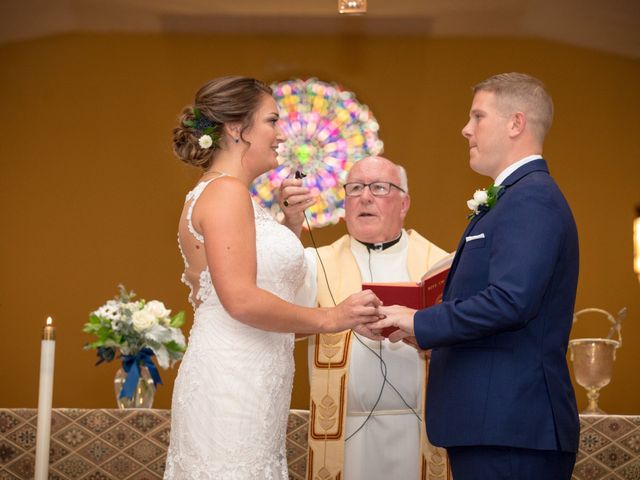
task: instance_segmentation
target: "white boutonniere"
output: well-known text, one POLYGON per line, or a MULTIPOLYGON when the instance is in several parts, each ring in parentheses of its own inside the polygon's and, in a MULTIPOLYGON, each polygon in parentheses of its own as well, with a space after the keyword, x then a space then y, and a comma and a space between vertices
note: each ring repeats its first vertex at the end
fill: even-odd
POLYGON ((473 198, 467 201, 467 206, 472 212, 466 217, 470 219, 482 212, 488 210, 495 205, 498 197, 498 193, 505 187, 493 185, 486 189, 476 190, 473 196, 473 198))

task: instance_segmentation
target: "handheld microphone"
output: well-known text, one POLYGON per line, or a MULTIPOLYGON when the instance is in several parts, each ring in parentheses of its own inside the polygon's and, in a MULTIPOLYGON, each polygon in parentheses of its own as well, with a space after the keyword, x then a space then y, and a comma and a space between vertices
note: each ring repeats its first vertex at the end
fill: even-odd
MULTIPOLYGON (((304 174, 301 170, 296 170, 294 176, 295 179, 301 179, 307 176, 304 174)), ((288 208, 289 204, 288 200, 284 200, 283 205, 288 208)), ((307 222, 308 224, 308 219, 307 222)))

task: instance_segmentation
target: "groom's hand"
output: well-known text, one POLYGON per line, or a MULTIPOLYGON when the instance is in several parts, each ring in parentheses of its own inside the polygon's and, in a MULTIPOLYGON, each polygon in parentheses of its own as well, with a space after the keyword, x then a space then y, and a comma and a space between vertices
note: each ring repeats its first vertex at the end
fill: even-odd
POLYGON ((371 329, 380 330, 387 327, 395 327, 399 329, 389 336, 389 340, 393 342, 397 342, 405 338, 414 336, 413 323, 413 317, 416 310, 397 305, 391 306, 382 306, 378 308, 379 312, 384 318, 367 326, 371 329))
POLYGON ((423 355, 427 358, 431 358, 431 350, 425 350, 421 348, 417 342, 416 337, 412 336, 408 336, 403 338, 402 337, 402 342, 414 348, 418 351, 419 354, 423 355))

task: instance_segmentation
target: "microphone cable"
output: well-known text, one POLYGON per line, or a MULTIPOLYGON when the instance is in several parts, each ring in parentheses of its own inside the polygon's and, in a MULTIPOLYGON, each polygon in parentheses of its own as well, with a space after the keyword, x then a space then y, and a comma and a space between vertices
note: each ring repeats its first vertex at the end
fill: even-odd
MULTIPOLYGON (((416 411, 408 403, 402 395, 392 383, 387 378, 388 367, 382 356, 382 340, 378 341, 379 345, 379 353, 374 350, 362 340, 358 334, 352 329, 352 333, 359 343, 363 346, 379 359, 381 372, 383 377, 383 381, 376 400, 367 415, 365 419, 355 431, 345 438, 345 442, 350 439, 362 429, 372 416, 381 399, 384 390, 385 384, 388 384, 396 393, 405 405, 416 417, 421 424, 422 419, 416 411)), ((313 236, 311 227, 305 211, 303 212, 305 220, 312 243, 314 249, 321 266, 326 285, 334 307, 338 305, 331 290, 326 270, 318 251, 318 247, 313 236)), ((370 276, 373 282, 373 277, 371 265, 371 255, 368 249, 369 259, 369 268, 370 276)))

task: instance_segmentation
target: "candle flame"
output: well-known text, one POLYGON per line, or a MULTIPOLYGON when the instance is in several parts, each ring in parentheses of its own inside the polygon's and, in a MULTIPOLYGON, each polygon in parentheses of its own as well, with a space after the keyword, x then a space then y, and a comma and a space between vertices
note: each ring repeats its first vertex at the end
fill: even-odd
POLYGON ((51 326, 52 324, 52 317, 49 316, 46 321, 46 324, 47 326, 51 326))

